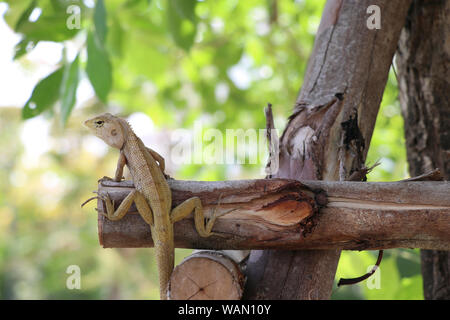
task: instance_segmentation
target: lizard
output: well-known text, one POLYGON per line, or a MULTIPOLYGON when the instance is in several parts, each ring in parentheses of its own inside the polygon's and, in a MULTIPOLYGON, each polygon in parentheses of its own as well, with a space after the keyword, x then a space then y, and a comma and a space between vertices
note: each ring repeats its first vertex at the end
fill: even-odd
POLYGON ((206 223, 200 198, 196 197, 191 197, 172 209, 172 197, 171 190, 164 174, 165 164, 164 158, 155 151, 146 147, 139 137, 135 134, 130 125, 126 120, 109 113, 105 113, 85 121, 84 125, 92 132, 110 146, 120 150, 120 153, 114 179, 107 177, 101 179, 121 181, 125 164, 129 169, 136 190, 129 193, 116 210, 113 202, 107 193, 93 198, 98 198, 105 202, 106 214, 102 212, 109 220, 116 221, 122 219, 134 202, 137 210, 146 223, 149 224, 154 245, 159 276, 160 300, 167 300, 167 286, 174 267, 174 247, 173 224, 194 212, 195 227, 200 236, 207 237, 214 234, 211 230, 218 215, 214 214, 206 223))

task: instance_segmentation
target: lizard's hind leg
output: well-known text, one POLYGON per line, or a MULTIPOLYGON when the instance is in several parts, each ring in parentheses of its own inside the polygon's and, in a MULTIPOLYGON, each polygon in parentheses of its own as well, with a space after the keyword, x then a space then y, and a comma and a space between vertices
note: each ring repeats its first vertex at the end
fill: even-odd
POLYGON ((136 205, 137 209, 139 213, 146 223, 150 225, 151 226, 153 226, 153 213, 146 199, 140 192, 136 192, 134 201, 136 205))
POLYGON ((216 219, 220 216, 215 214, 208 220, 206 225, 204 221, 205 217, 202 205, 200 198, 196 197, 193 197, 186 200, 173 209, 171 213, 171 222, 174 223, 187 217, 190 213, 194 212, 194 216, 195 226, 197 231, 199 235, 203 237, 207 237, 215 234, 211 231, 216 219))

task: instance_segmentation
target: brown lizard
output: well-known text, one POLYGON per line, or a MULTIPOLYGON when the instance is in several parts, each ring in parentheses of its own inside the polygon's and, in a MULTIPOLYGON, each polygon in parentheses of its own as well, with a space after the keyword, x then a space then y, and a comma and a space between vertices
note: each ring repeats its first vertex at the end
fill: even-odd
MULTIPOLYGON (((217 216, 214 213, 205 226, 202 204, 198 196, 188 199, 172 210, 172 194, 164 173, 165 162, 163 157, 153 150, 146 147, 140 139, 135 134, 127 121, 111 114, 106 113, 83 122, 95 135, 111 146, 120 150, 120 154, 115 175, 114 181, 121 181, 124 165, 128 166, 136 189, 127 196, 116 210, 108 194, 99 194, 98 198, 105 202, 107 212, 105 216, 109 219, 115 221, 124 217, 134 201, 138 211, 142 217, 150 226, 155 249, 158 268, 160 287, 160 298, 163 300, 167 299, 167 287, 174 265, 174 247, 173 224, 194 212, 195 227, 200 236, 207 237, 213 234, 211 230, 217 216)), ((106 177, 102 179, 113 179, 106 177)))

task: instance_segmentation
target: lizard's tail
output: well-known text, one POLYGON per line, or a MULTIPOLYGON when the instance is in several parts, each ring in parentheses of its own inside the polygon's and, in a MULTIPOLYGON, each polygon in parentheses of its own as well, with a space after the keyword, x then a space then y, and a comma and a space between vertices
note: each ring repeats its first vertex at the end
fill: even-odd
POLYGON ((155 242, 155 250, 158 268, 160 289, 160 300, 167 300, 167 291, 168 285, 174 266, 174 246, 167 243, 163 243, 159 242, 157 245, 155 242))

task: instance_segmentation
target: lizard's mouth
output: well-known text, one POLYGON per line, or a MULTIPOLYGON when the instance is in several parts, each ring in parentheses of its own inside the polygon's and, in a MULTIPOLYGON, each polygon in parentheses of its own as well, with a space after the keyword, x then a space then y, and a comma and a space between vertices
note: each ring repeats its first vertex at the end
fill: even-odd
POLYGON ((90 118, 89 120, 85 120, 83 123, 83 124, 86 128, 91 129, 93 128, 92 124, 92 120, 90 118))

